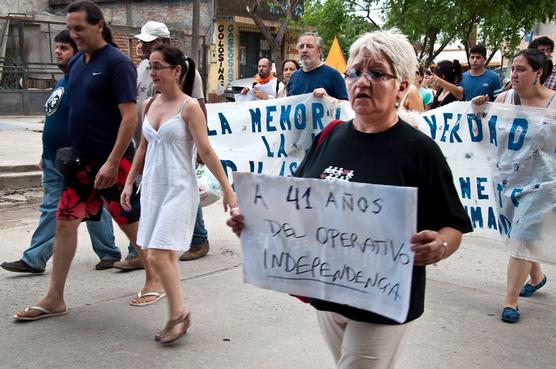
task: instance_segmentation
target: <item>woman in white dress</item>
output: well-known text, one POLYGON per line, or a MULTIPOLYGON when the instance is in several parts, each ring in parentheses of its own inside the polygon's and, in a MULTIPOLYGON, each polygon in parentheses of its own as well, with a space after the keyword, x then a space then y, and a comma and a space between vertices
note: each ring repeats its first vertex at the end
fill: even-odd
POLYGON ((196 151, 222 186, 224 210, 237 206, 235 196, 217 156, 208 140, 205 117, 197 101, 183 93, 180 87, 180 83, 187 71, 186 59, 180 50, 163 44, 153 50, 149 58, 150 75, 156 89, 160 94, 144 103, 143 110, 142 137, 121 197, 122 206, 129 209, 131 192, 138 175, 142 173, 141 188, 141 215, 137 240, 138 245, 147 250, 147 258, 158 274, 168 298, 169 308, 169 320, 165 327, 154 337, 158 343, 170 343, 183 336, 190 325, 190 313, 184 305, 180 281, 180 271, 177 261, 177 251, 182 252, 190 245, 199 201, 199 197, 195 171, 196 151))

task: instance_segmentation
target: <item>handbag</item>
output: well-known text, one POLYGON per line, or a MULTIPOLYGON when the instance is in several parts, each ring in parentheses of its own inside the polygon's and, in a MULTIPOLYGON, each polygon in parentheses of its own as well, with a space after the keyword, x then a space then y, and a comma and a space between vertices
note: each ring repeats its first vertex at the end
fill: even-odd
POLYGON ((64 147, 57 150, 55 164, 56 168, 61 174, 65 176, 69 176, 82 166, 82 162, 80 158, 75 154, 71 147, 64 147))

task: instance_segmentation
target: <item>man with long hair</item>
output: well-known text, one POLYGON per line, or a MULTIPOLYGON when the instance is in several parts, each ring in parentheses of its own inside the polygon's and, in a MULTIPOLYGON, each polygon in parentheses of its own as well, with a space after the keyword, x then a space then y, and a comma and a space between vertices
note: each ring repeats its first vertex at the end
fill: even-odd
MULTIPOLYGON (((64 300, 64 289, 70 266, 76 250, 78 225, 84 220, 98 220, 104 205, 135 248, 140 210, 139 199, 135 190, 131 200, 132 207, 128 212, 120 206, 120 195, 131 166, 134 150, 131 140, 136 124, 136 70, 130 59, 114 46, 111 33, 99 7, 90 1, 78 1, 68 4, 66 20, 67 27, 80 52, 69 63, 70 112, 69 117, 69 127, 70 147, 58 150, 56 162, 64 177, 63 189, 56 216, 56 228, 53 269, 47 294, 35 305, 16 313, 15 320, 35 320, 65 314, 68 310, 64 300)), ((156 300, 164 296, 160 282, 147 263, 141 250, 137 250, 146 268, 146 283, 140 294, 156 293, 156 300)))

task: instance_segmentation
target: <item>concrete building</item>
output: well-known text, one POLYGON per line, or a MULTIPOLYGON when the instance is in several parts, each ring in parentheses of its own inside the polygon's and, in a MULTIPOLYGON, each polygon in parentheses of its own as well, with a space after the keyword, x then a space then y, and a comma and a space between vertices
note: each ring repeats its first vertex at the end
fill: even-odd
MULTIPOLYGON (((211 39, 212 40, 208 57, 209 75, 208 91, 209 101, 218 101, 226 88, 231 81, 238 78, 245 78, 253 76, 257 73, 257 64, 259 59, 263 57, 270 57, 270 46, 255 24, 246 9, 247 2, 242 0, 214 0, 214 27, 211 39)), ((282 54, 284 58, 297 58, 296 42, 299 31, 290 28, 286 33, 282 47, 282 54)), ((260 12, 266 26, 277 30, 280 25, 280 14, 276 9, 264 8, 260 12)), ((294 17, 299 17, 303 11, 303 2, 294 10, 294 17)))
MULTIPOLYGON (((65 9, 72 0, 36 0, 30 1, 0 0, 0 110, 7 114, 34 114, 42 112, 42 106, 53 80, 60 75, 54 63, 53 52, 53 39, 56 33, 65 28, 65 9)), ((205 91, 209 102, 222 101, 224 91, 230 82, 236 79, 255 75, 258 58, 270 56, 270 46, 246 11, 247 2, 243 0, 200 0, 199 54, 194 57, 205 83, 205 91)), ((191 47, 193 0, 96 0, 114 34, 114 39, 123 52, 128 54, 135 63, 140 62, 134 51, 137 41, 134 37, 146 21, 155 20, 166 23, 170 29, 173 43, 189 54, 191 47)), ((280 24, 280 12, 265 5, 258 12, 267 27, 277 29, 280 24)), ((296 57, 295 45, 298 31, 288 29, 283 43, 282 56, 287 57, 296 57)), ((294 11, 295 17, 299 17, 303 11, 303 1, 294 11)))

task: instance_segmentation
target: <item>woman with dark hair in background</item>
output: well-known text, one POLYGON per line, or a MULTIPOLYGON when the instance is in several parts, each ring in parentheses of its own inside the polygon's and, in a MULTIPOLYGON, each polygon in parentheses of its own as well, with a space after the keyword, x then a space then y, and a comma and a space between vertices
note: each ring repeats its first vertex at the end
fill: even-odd
POLYGON ((424 85, 425 75, 425 70, 422 65, 418 65, 417 69, 414 83, 417 88, 422 101, 423 105, 425 111, 430 110, 431 105, 434 100, 433 91, 424 85))
POLYGON ((299 63, 295 60, 291 59, 287 59, 283 61, 282 66, 283 83, 279 85, 279 89, 277 95, 278 98, 287 96, 287 85, 289 81, 291 76, 294 72, 300 68, 299 63))
POLYGON ((546 36, 542 36, 537 38, 530 42, 527 48, 533 49, 537 49, 543 52, 547 60, 547 66, 544 72, 547 75, 543 83, 544 86, 552 90, 556 90, 556 70, 551 59, 552 53, 554 49, 554 41, 546 36))
MULTIPOLYGON (((529 297, 545 285, 547 278, 541 271, 540 263, 522 258, 539 238, 540 227, 542 222, 534 217, 526 226, 518 223, 512 223, 512 247, 507 269, 507 284, 505 301, 501 316, 502 322, 515 323, 520 320, 520 312, 518 306, 518 297, 529 297), (531 280, 525 283, 529 275, 531 280)), ((542 86, 547 76, 547 60, 542 51, 535 49, 527 49, 519 52, 513 57, 511 79, 512 89, 502 93, 496 98, 495 102, 539 108, 543 108, 552 113, 556 113, 556 92, 542 86)), ((522 213, 539 207, 530 202, 543 200, 540 193, 534 193, 531 197, 531 191, 523 191, 518 197, 520 205, 515 211, 515 218, 519 219, 522 213)), ((539 171, 537 175, 542 183, 551 182, 555 180, 552 174, 539 171)), ((481 105, 488 102, 488 95, 475 97, 472 101, 474 105, 481 105)), ((541 138, 529 137, 529 139, 541 139, 541 138)), ((507 188, 511 188, 510 183, 507 188)))
POLYGON ((141 191, 142 214, 137 237, 137 244, 147 251, 147 259, 159 276, 168 298, 169 308, 169 319, 167 325, 154 337, 158 343, 170 343, 185 335, 190 324, 190 312, 186 310, 180 283, 181 272, 176 259, 176 251, 189 248, 192 237, 199 199, 195 168, 197 148, 201 158, 220 183, 223 190, 223 198, 224 210, 237 206, 235 196, 228 182, 221 164, 208 139, 205 116, 197 101, 184 93, 181 88, 189 89, 195 73, 187 73, 188 66, 195 67, 191 60, 187 60, 179 49, 165 45, 154 48, 149 57, 150 74, 156 89, 160 94, 144 102, 143 112, 143 134, 121 197, 121 203, 124 209, 129 209, 131 193, 138 174, 142 172, 141 191))
POLYGON ((461 81, 462 75, 462 69, 459 61, 455 60, 452 62, 447 60, 443 60, 437 64, 434 74, 431 79, 432 83, 436 86, 436 93, 431 108, 431 110, 458 100, 458 98, 449 91, 447 86, 448 84, 457 85, 461 81))

